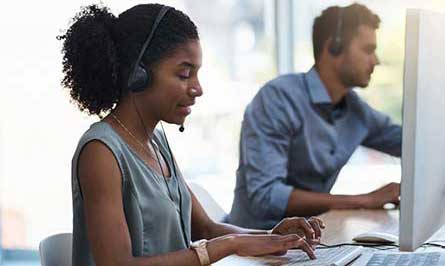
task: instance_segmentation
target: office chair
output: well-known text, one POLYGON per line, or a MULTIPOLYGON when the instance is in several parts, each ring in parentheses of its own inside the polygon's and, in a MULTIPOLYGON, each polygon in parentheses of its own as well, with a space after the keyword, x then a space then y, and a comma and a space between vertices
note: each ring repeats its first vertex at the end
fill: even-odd
POLYGON ((224 221, 227 214, 226 213, 222 208, 212 197, 207 190, 206 190, 201 186, 195 183, 192 182, 188 183, 188 184, 190 188, 201 204, 205 210, 207 214, 213 221, 218 222, 222 222, 224 221))
POLYGON ((71 266, 72 256, 72 233, 62 233, 58 234, 52 235, 42 240, 39 245, 39 253, 42 266, 71 266))

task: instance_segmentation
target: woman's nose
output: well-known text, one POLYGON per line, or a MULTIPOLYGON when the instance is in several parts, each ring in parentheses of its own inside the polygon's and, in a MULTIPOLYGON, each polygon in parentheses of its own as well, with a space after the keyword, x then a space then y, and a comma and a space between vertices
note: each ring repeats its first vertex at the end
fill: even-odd
POLYGON ((192 87, 189 92, 190 96, 195 97, 199 97, 203 95, 203 91, 201 86, 199 85, 192 87))

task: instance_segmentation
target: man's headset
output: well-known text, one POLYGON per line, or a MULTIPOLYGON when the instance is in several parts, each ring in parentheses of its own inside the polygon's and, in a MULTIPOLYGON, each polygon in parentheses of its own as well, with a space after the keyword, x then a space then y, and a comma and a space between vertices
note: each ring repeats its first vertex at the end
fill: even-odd
MULTIPOLYGON (((153 25, 152 29, 143 45, 141 50, 133 66, 128 79, 127 84, 127 89, 132 92, 141 92, 149 86, 151 80, 150 71, 146 69, 145 65, 141 61, 142 58, 148 46, 153 38, 153 36, 162 19, 165 15, 171 8, 167 6, 163 6, 159 12, 153 25)), ((182 196, 176 168, 175 161, 166 136, 165 131, 162 126, 163 134, 167 144, 168 151, 169 151, 173 167, 173 173, 178 182, 179 206, 179 214, 182 232, 184 241, 187 247, 189 246, 189 242, 185 231, 185 223, 182 216, 182 196)), ((164 178, 167 188, 170 199, 174 204, 174 201, 169 187, 164 178)), ((180 131, 182 132, 184 129, 181 124, 180 131)))
POLYGON ((342 37, 343 17, 343 8, 339 6, 339 10, 337 18, 337 24, 336 29, 333 36, 332 35, 332 40, 328 49, 331 55, 335 56, 339 56, 341 53, 343 49, 342 37))

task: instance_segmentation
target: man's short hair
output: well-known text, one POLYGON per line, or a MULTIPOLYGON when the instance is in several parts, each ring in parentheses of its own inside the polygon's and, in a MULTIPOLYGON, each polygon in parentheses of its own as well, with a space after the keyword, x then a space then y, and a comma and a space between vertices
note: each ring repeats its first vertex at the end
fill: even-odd
POLYGON ((368 26, 374 29, 378 29, 380 22, 380 18, 365 6, 360 4, 355 3, 345 7, 333 6, 323 10, 322 14, 314 20, 312 36, 314 59, 317 61, 327 40, 330 38, 333 40, 338 31, 343 49, 346 49, 349 45, 352 39, 357 33, 359 26, 364 25, 368 26), (342 18, 342 23, 338 24, 340 9, 342 9, 341 20, 342 18), (341 25, 340 30, 337 30, 338 25, 341 25))

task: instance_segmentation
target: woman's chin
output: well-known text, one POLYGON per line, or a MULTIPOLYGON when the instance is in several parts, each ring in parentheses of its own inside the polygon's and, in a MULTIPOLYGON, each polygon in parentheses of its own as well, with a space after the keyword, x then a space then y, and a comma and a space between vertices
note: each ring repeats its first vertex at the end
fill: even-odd
POLYGON ((169 124, 177 125, 179 126, 183 124, 184 124, 184 123, 186 119, 186 117, 184 116, 180 116, 182 117, 178 117, 167 119, 163 119, 163 121, 169 124))

